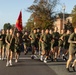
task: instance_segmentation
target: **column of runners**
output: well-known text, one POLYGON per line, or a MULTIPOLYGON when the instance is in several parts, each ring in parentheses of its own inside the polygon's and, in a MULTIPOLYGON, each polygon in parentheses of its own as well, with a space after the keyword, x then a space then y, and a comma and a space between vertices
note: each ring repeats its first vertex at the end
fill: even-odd
MULTIPOLYGON (((41 31, 38 27, 37 29, 35 28, 30 32, 28 33, 26 30, 25 32, 15 31, 14 33, 13 29, 8 30, 4 31, 3 28, 0 33, 0 60, 4 60, 4 57, 6 57, 6 66, 10 66, 8 65, 12 66, 12 61, 13 57, 15 57, 15 61, 16 63, 18 62, 22 47, 23 44, 24 50, 24 54, 27 54, 28 50, 27 48, 30 47, 32 51, 31 56, 31 57, 33 60, 36 56, 36 51, 38 51, 40 56, 40 60, 44 62, 45 63, 47 63, 47 60, 50 59, 52 61, 58 61, 58 58, 63 58, 63 60, 67 61, 66 66, 66 68, 69 72, 69 67, 71 62, 73 58, 74 55, 75 57, 76 49, 76 38, 75 40, 76 36, 75 37, 76 33, 76 29, 74 29, 74 31, 67 30, 65 31, 66 30, 61 30, 61 33, 58 32, 58 28, 56 27, 55 26, 54 30, 50 29, 44 29, 46 30, 42 29, 41 31), (69 60, 68 58, 69 55, 69 60)), ((75 72, 75 68, 76 58, 71 66, 75 72)))

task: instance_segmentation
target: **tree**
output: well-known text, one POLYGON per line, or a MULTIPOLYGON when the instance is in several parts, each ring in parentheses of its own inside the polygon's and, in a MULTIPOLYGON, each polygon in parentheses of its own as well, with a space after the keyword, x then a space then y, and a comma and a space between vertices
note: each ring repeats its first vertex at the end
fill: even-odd
MULTIPOLYGON (((37 27, 46 29, 44 28, 52 28, 53 27, 54 17, 53 19, 54 14, 53 16, 54 12, 54 9, 56 6, 59 0, 34 0, 34 4, 32 5, 28 8, 28 12, 31 12, 32 13, 30 18, 30 22, 29 19, 26 26, 30 25, 30 23, 34 24, 32 26, 33 27, 37 27)), ((31 26, 30 26, 30 27, 31 27, 31 26)))
POLYGON ((5 23, 3 28, 6 30, 11 28, 12 27, 10 23, 5 23))
POLYGON ((34 26, 34 22, 30 20, 32 19, 31 18, 27 20, 29 21, 27 22, 25 28, 24 26, 24 30, 32 31, 30 30, 32 30, 34 26))
POLYGON ((76 5, 75 5, 72 11, 72 23, 75 28, 76 26, 76 5))

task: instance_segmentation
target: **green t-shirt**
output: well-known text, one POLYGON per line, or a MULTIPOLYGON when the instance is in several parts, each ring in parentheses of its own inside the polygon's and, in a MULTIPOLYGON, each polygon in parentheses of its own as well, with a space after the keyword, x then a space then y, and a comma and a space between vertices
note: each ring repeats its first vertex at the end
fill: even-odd
POLYGON ((73 43, 73 41, 76 41, 76 33, 72 33, 69 38, 71 48, 72 47, 76 47, 76 43, 73 43))
POLYGON ((32 38, 31 43, 36 43, 37 35, 36 33, 31 33, 29 36, 32 38))

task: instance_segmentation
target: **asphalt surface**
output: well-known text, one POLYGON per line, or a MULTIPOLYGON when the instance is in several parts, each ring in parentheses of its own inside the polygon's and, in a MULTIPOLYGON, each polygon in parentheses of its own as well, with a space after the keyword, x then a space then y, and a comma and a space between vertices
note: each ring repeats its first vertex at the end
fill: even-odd
POLYGON ((30 58, 30 53, 29 55, 25 55, 22 53, 20 57, 19 62, 17 63, 14 62, 14 58, 13 61, 13 66, 12 67, 8 66, 10 67, 6 67, 6 60, 2 61, 0 59, 0 75, 76 75, 76 72, 73 72, 72 68, 71 70, 70 68, 71 72, 67 72, 65 68, 66 62, 61 60, 60 58, 59 61, 60 62, 52 62, 49 60, 47 64, 44 63, 39 60, 39 56, 33 60, 30 58))
MULTIPOLYGON (((47 63, 48 67, 49 67, 58 75, 76 75, 76 70, 75 73, 71 67, 70 66, 70 71, 69 73, 66 69, 66 62, 62 61, 58 62, 49 62, 47 63)), ((75 68, 76 68, 76 67, 75 66, 75 68)))

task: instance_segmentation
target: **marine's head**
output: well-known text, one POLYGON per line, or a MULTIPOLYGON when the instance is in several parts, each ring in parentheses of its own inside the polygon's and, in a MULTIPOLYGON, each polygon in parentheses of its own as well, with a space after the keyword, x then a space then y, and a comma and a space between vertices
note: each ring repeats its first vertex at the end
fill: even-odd
POLYGON ((47 35, 49 33, 49 29, 46 29, 45 32, 47 35))

